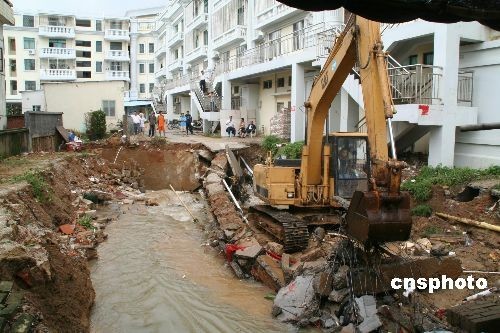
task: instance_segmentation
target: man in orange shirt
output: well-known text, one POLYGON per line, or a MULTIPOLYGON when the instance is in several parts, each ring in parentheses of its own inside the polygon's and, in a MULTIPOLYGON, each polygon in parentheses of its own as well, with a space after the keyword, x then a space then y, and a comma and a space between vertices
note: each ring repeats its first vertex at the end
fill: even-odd
POLYGON ((163 114, 161 110, 158 117, 158 132, 161 137, 161 133, 163 132, 163 136, 165 137, 166 136, 165 129, 165 119, 163 114))

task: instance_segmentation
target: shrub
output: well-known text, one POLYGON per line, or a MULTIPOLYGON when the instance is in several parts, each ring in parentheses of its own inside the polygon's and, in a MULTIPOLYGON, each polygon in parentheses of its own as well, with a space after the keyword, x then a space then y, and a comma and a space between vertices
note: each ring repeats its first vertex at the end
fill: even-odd
POLYGON ((303 141, 299 141, 293 143, 287 144, 279 149, 277 153, 278 155, 282 155, 286 156, 287 159, 300 159, 302 155, 302 150, 304 143, 303 141))
POLYGON ((423 204, 424 205, 419 205, 414 208, 411 210, 411 214, 417 216, 430 217, 432 214, 432 209, 429 205, 423 204))
POLYGON ((267 135, 269 136, 265 136, 262 142, 262 146, 265 150, 267 152, 271 152, 272 156, 275 156, 278 151, 279 147, 277 145, 281 143, 281 139, 274 135, 267 135))
POLYGON ((86 228, 87 229, 94 229, 94 227, 92 224, 92 217, 86 214, 84 215, 77 220, 78 224, 86 228))
POLYGON ((14 177, 14 181, 21 181, 23 180, 27 182, 31 185, 34 197, 41 203, 49 203, 52 199, 52 193, 49 186, 46 182, 41 172, 31 170, 20 176, 14 177))
POLYGON ((106 114, 101 110, 96 110, 98 111, 93 111, 87 114, 86 124, 87 132, 88 137, 92 140, 96 140, 104 138, 106 134, 106 114))
POLYGON ((155 147, 161 147, 167 144, 167 142, 166 138, 157 136, 156 136, 151 139, 150 144, 155 147))

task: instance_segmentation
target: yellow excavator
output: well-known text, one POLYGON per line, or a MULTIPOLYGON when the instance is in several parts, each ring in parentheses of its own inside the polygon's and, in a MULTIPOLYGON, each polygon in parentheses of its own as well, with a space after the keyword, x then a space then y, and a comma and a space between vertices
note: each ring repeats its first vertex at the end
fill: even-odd
POLYGON ((306 138, 300 162, 295 164, 285 160, 277 160, 254 166, 254 191, 268 205, 253 206, 252 210, 268 217, 259 224, 283 243, 286 251, 299 251, 307 247, 308 237, 307 222, 282 208, 321 209, 333 209, 345 207, 346 200, 350 200, 345 217, 347 234, 367 246, 385 242, 407 240, 411 232, 410 197, 408 193, 400 191, 402 169, 407 165, 397 159, 391 121, 394 111, 387 70, 387 54, 383 50, 380 32, 380 24, 352 14, 344 30, 338 37, 322 69, 314 81, 310 95, 306 104, 306 138), (367 133, 341 132, 324 134, 325 122, 333 100, 356 63, 359 67, 359 75, 363 93, 367 133), (388 137, 391 154, 389 158, 388 137))

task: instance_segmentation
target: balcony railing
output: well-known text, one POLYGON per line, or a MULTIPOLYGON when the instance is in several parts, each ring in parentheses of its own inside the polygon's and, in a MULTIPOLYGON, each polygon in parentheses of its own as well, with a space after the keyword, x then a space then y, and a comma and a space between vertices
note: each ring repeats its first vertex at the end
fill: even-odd
POLYGON ((116 80, 129 81, 130 79, 129 75, 129 71, 108 70, 107 70, 106 73, 106 79, 109 80, 116 80))
POLYGON ((173 79, 167 80, 165 87, 166 90, 171 89, 182 86, 187 85, 194 80, 195 80, 193 76, 187 74, 185 75, 181 75, 183 76, 173 79))
POLYGON ((238 25, 227 31, 222 34, 214 39, 214 47, 212 47, 216 50, 224 47, 232 43, 235 43, 244 41, 246 37, 246 26, 238 25))
POLYGON ((111 50, 106 52, 105 60, 116 61, 126 61, 126 62, 130 61, 129 55, 127 51, 115 50, 111 50))
POLYGON ((173 71, 177 70, 182 69, 183 65, 183 61, 182 59, 178 59, 169 64, 168 65, 167 67, 169 71, 173 71))
POLYGON ((469 106, 472 106, 473 90, 473 72, 459 72, 458 78, 457 99, 458 102, 461 103, 469 104, 469 106))
POLYGON ((178 43, 183 41, 182 40, 183 32, 180 31, 175 33, 168 39, 167 45, 170 47, 172 47, 178 43))
POLYGON ((257 20, 257 29, 261 28, 267 24, 274 23, 278 20, 286 17, 293 12, 297 11, 297 9, 285 5, 277 1, 268 1, 268 5, 265 9, 261 11, 256 14, 257 20))
POLYGON ((159 78, 163 76, 166 76, 166 69, 164 68, 162 68, 158 70, 155 73, 155 78, 159 78))
POLYGON ((203 25, 209 24, 208 23, 208 14, 204 13, 203 13, 192 19, 194 20, 190 21, 192 22, 187 23, 186 27, 186 31, 189 31, 197 28, 203 25))
POLYGON ((109 40, 120 41, 127 41, 130 39, 129 35, 129 31, 125 30, 117 29, 107 29, 105 32, 105 39, 109 40))
MULTIPOLYGON (((220 59, 215 73, 217 75, 223 72, 229 72, 243 67, 266 62, 291 53, 311 48, 316 48, 320 42, 324 41, 324 37, 329 34, 333 36, 336 32, 336 29, 325 29, 325 23, 321 23, 282 37, 274 40, 265 42, 254 48, 250 49, 239 55, 224 59, 220 59)), ((334 40, 333 37, 329 39, 334 40)))
POLYGON ((166 48, 164 44, 162 45, 158 45, 158 46, 155 52, 155 57, 157 58, 166 53, 166 48))
POLYGON ((39 34, 40 36, 51 37, 70 38, 74 38, 75 36, 75 31, 74 27, 59 26, 55 26, 45 25, 43 26, 39 26, 39 34))
POLYGON ((40 72, 40 79, 43 80, 66 81, 69 80, 76 80, 76 71, 73 69, 41 69, 40 72))
POLYGON ((207 46, 200 46, 195 49, 186 53, 185 57, 184 58, 187 64, 195 61, 201 58, 207 58, 208 48, 207 46))
POLYGON ((41 48, 39 51, 39 57, 42 58, 48 58, 67 59, 74 59, 76 58, 76 54, 75 49, 69 48, 48 47, 50 48, 41 48))
POLYGON ((441 100, 439 90, 442 73, 442 67, 418 64, 414 65, 388 68, 389 77, 393 99, 395 104, 438 104, 441 100))

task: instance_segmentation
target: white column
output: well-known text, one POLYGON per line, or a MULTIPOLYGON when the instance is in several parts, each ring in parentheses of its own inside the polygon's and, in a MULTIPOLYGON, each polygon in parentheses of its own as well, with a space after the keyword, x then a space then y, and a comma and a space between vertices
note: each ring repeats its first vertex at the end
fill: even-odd
POLYGON ((340 121, 339 128, 340 132, 347 132, 348 128, 348 124, 349 104, 349 95, 347 91, 343 88, 341 88, 340 95, 340 121))
MULTIPOLYGON (((137 58, 137 34, 133 33, 131 33, 130 50, 130 59, 131 63, 130 70, 131 70, 130 75, 130 92, 131 98, 136 99, 138 95, 138 70, 137 65, 138 67, 137 58)), ((132 25, 136 25, 136 23, 132 25)))
POLYGON ((434 66, 440 66, 443 68, 439 93, 443 107, 444 122, 442 126, 435 129, 431 130, 430 135, 428 164, 434 166, 441 164, 444 166, 454 166, 455 132, 456 128, 455 121, 457 110, 457 91, 458 79, 459 57, 460 37, 456 24, 438 24, 435 31, 434 38, 434 66))
POLYGON ((165 98, 166 102, 166 109, 167 117, 168 119, 172 119, 175 117, 174 114, 173 95, 171 94, 166 94, 165 98))
POLYGON ((305 98, 305 87, 304 68, 301 64, 293 63, 292 66, 292 76, 291 99, 291 104, 292 108, 291 115, 291 142, 302 141, 305 137, 305 110, 304 106, 305 98))

